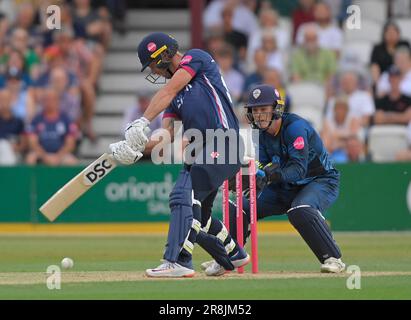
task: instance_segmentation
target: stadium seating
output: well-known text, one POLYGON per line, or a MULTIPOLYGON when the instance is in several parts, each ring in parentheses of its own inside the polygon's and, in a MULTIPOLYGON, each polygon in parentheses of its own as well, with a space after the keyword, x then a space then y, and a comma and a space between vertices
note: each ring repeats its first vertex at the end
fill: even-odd
POLYGON ((360 29, 353 29, 351 30, 347 28, 346 24, 344 24, 344 31, 345 43, 356 41, 368 41, 373 43, 377 43, 381 41, 382 37, 382 30, 383 26, 381 23, 371 20, 361 19, 361 24, 360 29))
POLYGON ((355 57, 356 62, 360 64, 362 66, 360 67, 365 67, 370 63, 370 59, 373 46, 373 42, 363 41, 352 41, 347 43, 346 43, 343 48, 341 56, 341 60, 346 61, 351 60, 351 57, 355 57))
POLYGON ((381 24, 382 24, 386 21, 387 15, 387 2, 383 0, 357 0, 353 1, 354 6, 355 5, 359 5, 361 10, 361 17, 362 19, 366 19, 373 20, 381 24))
POLYGON ((309 105, 294 105, 291 111, 296 114, 304 118, 311 123, 311 124, 317 131, 318 132, 321 130, 322 126, 322 111, 316 107, 309 105))
POLYGON ((303 105, 310 105, 321 113, 324 108, 325 100, 325 94, 324 87, 316 83, 308 82, 303 82, 299 83, 291 84, 288 87, 288 91, 291 97, 292 105, 298 108, 303 105))
POLYGON ((411 19, 409 18, 403 18, 399 19, 396 19, 395 22, 399 25, 401 32, 401 36, 402 38, 408 40, 410 43, 411 41, 411 19))
POLYGON ((398 151, 406 149, 408 145, 407 140, 407 131, 406 126, 394 125, 382 125, 378 126, 374 126, 370 129, 369 134, 369 152, 374 162, 389 162, 395 160, 395 156, 398 151))

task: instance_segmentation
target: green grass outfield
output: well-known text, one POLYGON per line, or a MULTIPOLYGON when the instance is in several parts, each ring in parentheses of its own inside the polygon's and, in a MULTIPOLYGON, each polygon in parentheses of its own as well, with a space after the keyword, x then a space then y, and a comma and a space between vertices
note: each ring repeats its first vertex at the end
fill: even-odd
POLYGON ((335 237, 342 249, 346 265, 359 265, 362 273, 360 290, 350 290, 346 288, 347 274, 338 276, 319 273, 319 263, 297 234, 262 234, 259 238, 259 254, 260 274, 255 276, 250 274, 250 266, 246 267, 246 273, 242 276, 233 273, 217 278, 206 278, 200 270, 199 265, 203 260, 208 260, 207 254, 197 246, 194 255, 194 260, 197 273, 193 279, 182 279, 170 280, 148 279, 143 276, 144 269, 159 265, 165 239, 165 235, 105 236, 92 235, 77 236, 11 236, 0 236, 0 299, 259 299, 411 299, 411 232, 386 232, 382 233, 336 233, 335 237), (61 290, 49 290, 46 286, 46 270, 49 265, 57 264, 66 256, 74 259, 75 265, 71 271, 62 271, 61 290))

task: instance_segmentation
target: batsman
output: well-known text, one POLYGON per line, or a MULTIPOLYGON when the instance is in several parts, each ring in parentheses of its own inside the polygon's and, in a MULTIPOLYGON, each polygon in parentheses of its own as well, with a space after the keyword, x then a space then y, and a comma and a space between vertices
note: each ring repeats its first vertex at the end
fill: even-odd
MULTIPOLYGON (((192 49, 183 54, 178 51, 178 42, 167 34, 156 32, 145 37, 138 46, 138 56, 142 66, 142 73, 147 67, 152 71, 145 78, 153 83, 158 83, 166 77, 167 82, 153 97, 143 116, 129 124, 125 131, 125 140, 110 145, 111 152, 116 160, 124 164, 132 164, 139 160, 143 151, 148 152, 158 141, 149 138, 149 123, 164 111, 162 125, 172 136, 175 121, 181 121, 185 132, 190 129, 194 129, 201 133, 200 147, 194 157, 195 161, 185 164, 178 177, 169 199, 170 213, 169 231, 162 264, 155 268, 145 270, 148 277, 191 277, 195 274, 192 259, 194 244, 199 243, 215 260, 224 270, 231 270, 249 263, 249 255, 234 242, 222 222, 211 216, 212 208, 218 189, 225 180, 234 176, 240 167, 240 147, 235 148, 227 141, 218 147, 215 136, 208 137, 205 132, 209 129, 234 132, 235 136, 239 137, 239 129, 238 120, 234 112, 230 95, 214 59, 207 53, 199 49, 192 49), (236 152, 234 159, 227 155, 236 152), (235 257, 232 253, 236 247, 235 257)), ((196 139, 189 139, 190 144, 200 144, 196 139)))
MULTIPOLYGON (((336 201, 339 193, 339 184, 340 174, 332 165, 320 137, 307 120, 291 113, 284 113, 284 103, 276 89, 268 85, 260 85, 253 88, 250 92, 246 106, 246 116, 252 127, 259 130, 258 150, 259 154, 259 166, 256 177, 258 187, 257 212, 257 219, 262 219, 269 216, 287 214, 289 220, 321 263, 321 272, 338 273, 345 271, 345 265, 341 259, 341 252, 322 214, 336 201)), ((243 198, 244 220, 244 240, 249 236, 250 210, 249 199, 243 198)), ((230 202, 230 233, 236 240, 236 208, 234 203, 230 202)), ((208 261, 202 264, 203 268, 209 270, 208 275, 222 275, 221 268, 217 262, 208 261)), ((247 183, 249 179, 244 179, 243 184, 247 183)))

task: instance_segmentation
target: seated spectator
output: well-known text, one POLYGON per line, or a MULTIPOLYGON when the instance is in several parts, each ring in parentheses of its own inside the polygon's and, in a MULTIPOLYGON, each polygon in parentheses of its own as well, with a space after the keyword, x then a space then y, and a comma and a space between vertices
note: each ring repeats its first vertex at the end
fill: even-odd
MULTIPOLYGON (((318 41, 320 48, 327 49, 334 51, 338 55, 342 48, 343 42, 343 34, 340 28, 333 22, 331 12, 329 7, 326 3, 320 2, 315 5, 314 10, 314 24, 317 28, 318 41)), ((304 41, 304 31, 307 26, 313 25, 312 23, 308 23, 300 26, 297 32, 296 41, 296 45, 302 45, 304 41)))
POLYGON ((313 22, 314 20, 314 10, 315 0, 299 0, 299 7, 293 11, 292 15, 293 31, 293 42, 295 42, 297 32, 299 28, 299 27, 305 23, 313 22))
POLYGON ((51 70, 50 79, 50 87, 58 94, 59 98, 60 111, 64 113, 69 116, 70 120, 74 122, 78 125, 81 125, 82 115, 80 101, 79 91, 77 87, 69 87, 69 82, 67 74, 65 70, 61 67, 57 67, 51 70))
POLYGON ((376 100, 376 111, 372 118, 372 124, 400 124, 404 125, 408 124, 411 120, 411 97, 403 94, 400 89, 401 77, 401 71, 394 65, 392 65, 388 72, 389 75, 390 89, 389 93, 381 98, 376 100))
POLYGON ((7 80, 7 76, 10 72, 22 74, 21 75, 23 83, 26 88, 32 84, 32 81, 29 74, 26 72, 24 56, 19 51, 15 50, 11 50, 2 57, 6 62, 4 68, 4 73, 0 75, 0 87, 5 87, 7 80))
POLYGON ((203 23, 206 31, 216 28, 222 28, 223 26, 222 12, 226 6, 230 6, 233 8, 233 12, 232 27, 240 32, 244 33, 247 37, 251 36, 254 32, 258 30, 258 22, 256 17, 252 11, 239 0, 215 0, 211 1, 204 11, 203 19, 203 23))
POLYGON ((102 44, 105 49, 107 49, 111 39, 112 31, 112 27, 107 17, 103 17, 99 12, 91 7, 90 0, 74 0, 74 9, 72 13, 73 21, 73 25, 75 32, 76 38, 81 38, 85 39, 94 43, 98 43, 102 44))
MULTIPOLYGON (((340 77, 340 88, 338 91, 339 94, 346 95, 348 100, 349 112, 353 117, 359 118, 362 127, 366 127, 369 125, 371 116, 375 113, 375 105, 373 100, 371 94, 367 91, 360 89, 358 75, 354 72, 349 71, 344 73, 340 77)), ((334 98, 331 98, 327 104, 326 117, 331 121, 334 117, 334 98)))
POLYGON ((45 56, 49 58, 48 68, 41 78, 40 86, 48 86, 49 82, 50 70, 59 67, 64 68, 68 74, 69 78, 69 87, 79 87, 81 93, 83 113, 82 131, 86 134, 88 138, 94 141, 96 137, 92 125, 92 119, 94 115, 94 110, 96 98, 95 85, 98 78, 100 66, 100 61, 94 59, 93 54, 84 44, 83 40, 74 40, 71 29, 66 29, 54 33, 55 44, 45 50, 45 56))
MULTIPOLYGON (((125 111, 123 117, 123 125, 121 133, 127 128, 128 124, 141 117, 142 117, 150 102, 152 96, 151 92, 143 91, 136 94, 136 103, 132 106, 128 107, 125 111)), ((158 116, 152 121, 149 126, 152 132, 162 127, 162 117, 158 116)))
POLYGON ((208 53, 214 58, 215 58, 216 53, 223 48, 226 44, 224 40, 224 34, 221 30, 217 29, 213 29, 208 31, 205 37, 205 48, 208 53))
POLYGON ((10 68, 7 72, 6 76, 6 80, 5 87, 10 91, 11 97, 12 111, 14 116, 18 117, 26 123, 29 123, 32 119, 36 112, 36 107, 34 99, 33 91, 24 83, 23 79, 23 75, 20 70, 14 68, 10 68))
POLYGON ((11 109, 11 94, 9 90, 5 89, 0 91, 0 165, 14 165, 18 163, 19 158, 26 147, 26 139, 24 133, 24 124, 22 120, 14 116, 11 109))
POLYGON ((271 33, 275 37, 277 46, 280 51, 284 51, 289 47, 290 43, 290 35, 284 30, 279 26, 279 19, 277 11, 270 9, 262 10, 261 9, 259 17, 260 26, 259 30, 252 34, 251 34, 248 42, 247 55, 247 60, 249 64, 253 65, 253 60, 254 54, 256 49, 262 47, 262 35, 264 32, 271 33))
POLYGON ((254 61, 256 68, 256 70, 252 73, 248 75, 245 79, 242 95, 242 99, 243 101, 247 101, 249 92, 252 87, 258 84, 261 84, 263 80, 263 75, 267 68, 267 55, 265 51, 261 49, 257 49, 254 55, 254 61))
POLYGON ((232 22, 234 10, 231 6, 227 5, 222 11, 223 23, 223 29, 225 42, 226 42, 233 46, 235 51, 235 58, 236 64, 243 64, 246 60, 247 40, 247 35, 233 28, 233 24, 232 22))
MULTIPOLYGON (((400 86, 401 93, 406 95, 411 96, 411 50, 406 47, 401 47, 395 52, 394 59, 394 65, 397 66, 401 73, 400 86)), ((388 94, 391 89, 389 81, 389 77, 388 72, 384 72, 381 76, 378 82, 377 87, 377 97, 380 97, 386 94, 388 94)))
POLYGON ((411 161, 411 120, 408 125, 407 133, 408 143, 408 149, 403 150, 397 153, 396 158, 397 161, 411 161))
POLYGON ((75 123, 70 121, 69 117, 60 111, 58 94, 52 89, 44 90, 43 103, 43 112, 37 115, 28 127, 29 139, 29 152, 26 158, 27 164, 33 165, 39 163, 52 166, 61 165, 75 165, 78 161, 72 153, 75 147, 75 138, 77 134, 77 127, 75 123))
POLYGON ((39 25, 36 24, 36 16, 37 14, 35 6, 31 3, 27 1, 17 5, 17 14, 14 23, 10 27, 9 31, 10 35, 15 29, 23 29, 27 31, 29 40, 29 46, 36 49, 42 46, 43 42, 43 35, 39 25))
POLYGON ((28 73, 31 78, 37 78, 39 73, 40 58, 34 50, 29 47, 29 36, 26 30, 21 28, 17 28, 12 32, 11 41, 10 41, 12 49, 17 51, 23 55, 24 59, 24 71, 28 73))
POLYGON ((386 72, 389 68, 394 62, 394 54, 397 49, 404 46, 410 48, 408 41, 401 39, 401 35, 400 30, 397 24, 393 21, 389 21, 384 25, 383 32, 382 41, 374 46, 372 51, 371 58, 371 74, 373 82, 377 83, 382 73, 386 72))
POLYGON ((332 19, 336 20, 339 26, 341 27, 343 23, 347 18, 348 17, 347 8, 351 5, 353 1, 351 0, 324 0, 322 1, 328 5, 331 12, 332 19))
POLYGON ((340 97, 335 100, 334 107, 333 117, 324 119, 321 135, 323 142, 331 157, 336 162, 345 162, 345 159, 348 158, 346 149, 349 136, 359 136, 361 127, 359 119, 350 114, 347 98, 343 97, 340 97))
POLYGON ((350 136, 347 138, 346 147, 346 151, 348 158, 348 162, 364 162, 366 159, 365 151, 364 150, 364 145, 362 142, 358 137, 358 136, 353 135, 355 136, 350 136))
POLYGON ((285 88, 284 83, 282 80, 281 74, 277 69, 271 68, 269 68, 265 70, 263 78, 263 83, 266 84, 270 85, 277 89, 281 97, 285 102, 285 112, 289 112, 291 105, 291 99, 285 88))
POLYGON ((238 71, 233 68, 234 60, 234 53, 232 47, 227 45, 216 53, 215 59, 219 66, 224 80, 227 86, 229 92, 232 98, 234 105, 240 100, 242 91, 244 84, 244 76, 238 71))
POLYGON ((262 39, 262 48, 267 54, 267 66, 270 68, 274 68, 278 70, 282 73, 283 73, 285 68, 284 65, 284 61, 282 53, 280 51, 277 46, 277 42, 275 37, 269 30, 263 32, 262 39))
POLYGON ((306 25, 304 29, 304 42, 302 46, 295 51, 292 57, 291 70, 291 78, 293 82, 306 81, 310 81, 317 82, 321 84, 324 84, 330 80, 336 69, 336 55, 330 50, 324 49, 319 47, 317 29, 316 25, 306 25))

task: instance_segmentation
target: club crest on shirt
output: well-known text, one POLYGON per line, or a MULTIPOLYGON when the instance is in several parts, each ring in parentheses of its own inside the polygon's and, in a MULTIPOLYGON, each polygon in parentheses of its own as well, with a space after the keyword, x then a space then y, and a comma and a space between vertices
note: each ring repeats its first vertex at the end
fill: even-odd
POLYGON ((294 148, 298 150, 300 150, 304 148, 304 141, 303 137, 299 136, 300 137, 297 137, 293 143, 294 148))
POLYGON ((253 94, 254 99, 258 99, 258 98, 260 95, 261 94, 261 90, 259 89, 255 89, 252 94, 253 94))

